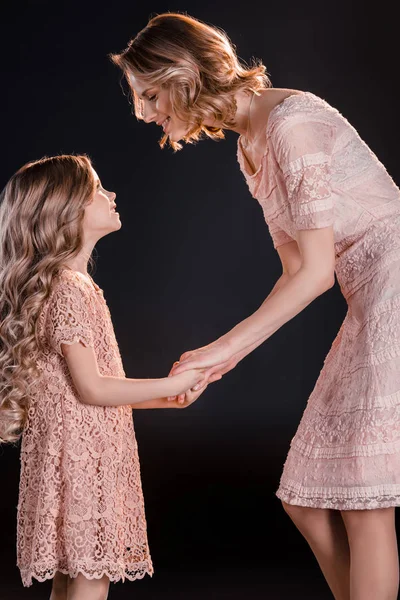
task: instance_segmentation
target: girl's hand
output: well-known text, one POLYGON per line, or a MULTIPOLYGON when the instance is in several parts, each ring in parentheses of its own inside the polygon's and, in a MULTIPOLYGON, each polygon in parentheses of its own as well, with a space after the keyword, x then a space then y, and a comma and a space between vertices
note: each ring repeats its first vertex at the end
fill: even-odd
POLYGON ((170 374, 169 377, 171 381, 173 392, 177 395, 183 394, 187 392, 198 384, 202 384, 205 378, 204 376, 204 372, 197 369, 189 369, 179 374, 170 374))

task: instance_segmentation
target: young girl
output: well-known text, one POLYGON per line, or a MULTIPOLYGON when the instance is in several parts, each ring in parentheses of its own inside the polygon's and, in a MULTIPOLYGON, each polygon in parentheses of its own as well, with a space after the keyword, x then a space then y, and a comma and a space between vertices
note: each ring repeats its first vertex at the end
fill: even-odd
POLYGON ((240 63, 226 33, 187 16, 169 13, 154 17, 121 54, 111 57, 123 69, 133 93, 137 118, 163 127, 162 147, 168 140, 175 150, 181 148, 179 141, 194 142, 204 134, 212 138, 223 138, 225 128, 238 132, 238 162, 253 196, 259 200, 284 272, 259 310, 211 344, 184 354, 172 373, 183 373, 185 369, 207 368, 206 374, 225 373, 335 283, 335 273, 348 306, 347 316, 331 348, 290 448, 277 494, 291 518, 310 544, 336 600, 396 600, 399 574, 394 509, 400 502, 400 192, 385 169, 347 120, 325 101, 311 93, 288 89, 273 89, 261 63, 248 67, 240 63))
POLYGON ((53 578, 51 600, 103 599, 107 597, 109 581, 140 578, 153 572, 148 545, 138 456, 131 408, 168 408, 167 396, 186 392, 189 403, 193 402, 205 388, 196 393, 190 390, 204 378, 199 369, 160 379, 127 379, 125 375, 108 308, 102 292, 87 272, 93 247, 100 238, 121 228, 120 215, 116 212, 115 194, 104 189, 86 156, 58 156, 28 163, 12 177, 2 193, 0 213, 0 442, 16 442, 22 433, 20 486, 17 533, 17 562, 24 586, 31 586, 33 577, 40 581, 53 578))

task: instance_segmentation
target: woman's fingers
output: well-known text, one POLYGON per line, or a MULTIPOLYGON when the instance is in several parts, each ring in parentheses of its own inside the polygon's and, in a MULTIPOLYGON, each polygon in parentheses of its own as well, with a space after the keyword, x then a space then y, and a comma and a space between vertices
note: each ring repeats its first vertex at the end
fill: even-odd
MULTIPOLYGON (((179 361, 175 361, 168 375, 168 377, 172 376, 174 373, 174 369, 179 363, 179 361)), ((172 401, 177 399, 177 396, 170 396, 166 398, 168 401, 172 401)))

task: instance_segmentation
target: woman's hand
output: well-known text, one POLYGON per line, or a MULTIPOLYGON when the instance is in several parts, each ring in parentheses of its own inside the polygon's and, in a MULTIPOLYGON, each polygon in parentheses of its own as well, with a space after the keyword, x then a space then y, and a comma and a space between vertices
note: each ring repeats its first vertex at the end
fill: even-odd
POLYGON ((226 363, 228 361, 232 358, 232 351, 229 345, 225 342, 221 340, 216 340, 216 341, 208 345, 195 350, 186 352, 180 356, 179 364, 175 364, 173 371, 175 375, 184 372, 189 369, 204 369, 205 372, 215 366, 226 363))
MULTIPOLYGON (((209 368, 204 371, 205 378, 203 383, 198 383, 193 390, 200 389, 203 391, 202 387, 221 379, 223 375, 233 369, 237 364, 246 354, 245 351, 234 355, 223 362, 218 363, 209 368)), ((183 362, 186 358, 193 358, 197 353, 201 353, 201 360, 205 360, 209 361, 210 353, 205 357, 206 351, 212 349, 214 355, 218 360, 225 356, 229 356, 229 350, 227 345, 223 350, 218 342, 214 342, 214 343, 195 351, 186 352, 180 357, 183 362)), ((169 375, 170 376, 176 373, 178 369, 182 366, 182 363, 177 360, 173 365, 169 375)), ((177 399, 178 404, 182 404, 186 401, 185 394, 180 394, 177 399)), ((167 399, 174 401, 176 400, 176 395, 167 399)))

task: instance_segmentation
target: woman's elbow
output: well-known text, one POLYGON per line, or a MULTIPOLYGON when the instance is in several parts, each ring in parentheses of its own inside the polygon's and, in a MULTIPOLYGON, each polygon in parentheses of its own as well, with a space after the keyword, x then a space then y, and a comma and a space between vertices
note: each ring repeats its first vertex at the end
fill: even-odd
POLYGON ((318 286, 317 286, 320 291, 320 295, 321 294, 325 292, 333 287, 335 283, 335 277, 334 273, 330 273, 328 274, 324 274, 318 281, 318 286))
POLYGON ((335 282, 335 276, 334 272, 328 271, 317 272, 315 269, 307 268, 306 270, 304 267, 303 271, 308 282, 308 288, 313 289, 315 297, 319 296, 334 286, 335 282))

